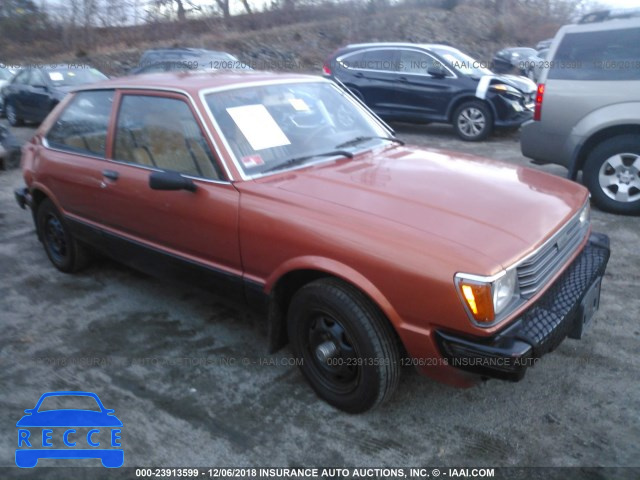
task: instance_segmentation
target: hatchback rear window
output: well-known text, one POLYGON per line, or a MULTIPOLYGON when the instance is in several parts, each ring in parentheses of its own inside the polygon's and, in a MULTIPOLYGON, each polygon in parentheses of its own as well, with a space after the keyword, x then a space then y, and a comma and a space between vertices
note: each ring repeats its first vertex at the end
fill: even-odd
POLYGON ((616 30, 593 32, 570 33, 564 37, 551 63, 548 78, 566 80, 611 80, 615 81, 634 80, 640 80, 640 28, 629 28, 616 30))

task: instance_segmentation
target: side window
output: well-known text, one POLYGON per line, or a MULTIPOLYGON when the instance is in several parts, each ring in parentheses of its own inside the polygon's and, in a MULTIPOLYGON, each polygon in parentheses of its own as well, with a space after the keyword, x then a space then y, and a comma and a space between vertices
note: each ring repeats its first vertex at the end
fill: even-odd
POLYGON ((29 76, 30 72, 27 68, 18 73, 13 80, 12 83, 18 85, 22 85, 27 83, 28 81, 29 76))
POLYGON ((387 49, 382 49, 380 50, 369 50, 348 55, 341 61, 342 65, 349 69, 362 70, 393 71, 397 70, 394 60, 395 54, 393 50, 387 49))
POLYGON ((42 86, 46 85, 42 72, 37 70, 33 70, 29 79, 28 83, 32 86, 42 86))
POLYGON ((76 93, 56 122, 47 134, 46 138, 51 147, 94 156, 105 157, 107 133, 114 93, 112 90, 103 90, 99 91, 89 91, 76 93))
POLYGON ((171 170, 192 176, 210 179, 218 179, 222 178, 218 165, 187 103, 178 99, 139 95, 126 95, 122 97, 116 130, 114 159, 130 163, 171 170))
POLYGON ((606 31, 571 33, 565 35, 551 63, 551 68, 548 75, 549 79, 578 80, 640 80, 640 28, 630 28, 606 31))
POLYGON ((433 65, 434 59, 430 56, 424 53, 413 50, 401 50, 400 52, 399 69, 401 72, 415 74, 421 74, 426 75, 429 67, 433 65))
POLYGON ((378 50, 370 50, 365 52, 363 56, 363 60, 366 66, 364 68, 371 70, 386 71, 397 71, 397 66, 395 60, 395 51, 390 49, 382 49, 378 50))

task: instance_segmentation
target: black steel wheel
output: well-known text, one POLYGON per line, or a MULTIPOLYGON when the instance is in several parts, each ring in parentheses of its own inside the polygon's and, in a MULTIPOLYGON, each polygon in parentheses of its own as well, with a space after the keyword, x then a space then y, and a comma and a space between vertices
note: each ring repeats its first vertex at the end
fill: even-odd
POLYGON ((339 280, 326 278, 306 284, 294 295, 288 311, 288 323, 289 337, 296 357, 302 360, 301 368, 304 375, 317 394, 333 406, 350 413, 364 412, 382 403, 391 396, 397 385, 400 371, 398 342, 388 321, 371 301, 355 288, 339 280))
POLYGON ((38 232, 46 253, 50 260, 57 269, 66 273, 70 273, 75 272, 83 268, 88 264, 89 256, 85 247, 79 243, 72 235, 64 221, 62 216, 51 200, 45 199, 38 207, 36 216, 38 232))

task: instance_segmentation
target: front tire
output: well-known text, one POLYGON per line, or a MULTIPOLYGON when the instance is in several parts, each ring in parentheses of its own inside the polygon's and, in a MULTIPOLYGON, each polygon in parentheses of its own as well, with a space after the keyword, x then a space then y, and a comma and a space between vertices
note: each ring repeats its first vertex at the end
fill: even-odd
POLYGON ((320 279, 304 286, 294 296, 288 310, 288 332, 295 356, 302 360, 301 371, 317 394, 331 405, 350 413, 362 413, 381 404, 391 396, 398 384, 400 371, 398 342, 388 321, 372 302, 355 288, 337 279, 320 279))
POLYGON ((493 117, 488 107, 485 103, 478 101, 472 101, 464 103, 457 108, 453 116, 453 125, 457 135, 464 141, 480 141, 486 139, 490 134, 493 128, 493 117))
POLYGON ((20 126, 24 124, 23 119, 19 117, 14 105, 11 101, 10 103, 6 104, 5 111, 6 109, 6 116, 8 121, 11 126, 20 126))
POLYGON ((72 235, 62 216, 51 200, 46 199, 38 206, 36 217, 36 221, 38 232, 43 244, 46 253, 50 260, 57 269, 66 273, 72 273, 80 270, 88 265, 89 259, 89 255, 85 247, 76 240, 72 235))
POLYGON ((583 178, 585 184, 591 192, 593 200, 599 208, 605 211, 622 214, 640 214, 640 140, 634 135, 621 135, 604 141, 591 151, 583 168, 583 178))

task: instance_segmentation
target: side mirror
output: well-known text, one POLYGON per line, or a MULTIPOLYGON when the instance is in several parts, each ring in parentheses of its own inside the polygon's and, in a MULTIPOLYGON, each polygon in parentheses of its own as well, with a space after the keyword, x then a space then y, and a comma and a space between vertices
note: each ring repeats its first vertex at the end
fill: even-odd
POLYGON ((191 192, 195 192, 197 188, 196 184, 190 179, 184 177, 180 174, 176 172, 162 171, 152 172, 149 178, 149 185, 151 189, 158 190, 186 190, 191 192))
POLYGON ((440 64, 433 64, 428 67, 427 72, 430 75, 436 78, 443 78, 445 77, 447 73, 443 66, 440 64))

